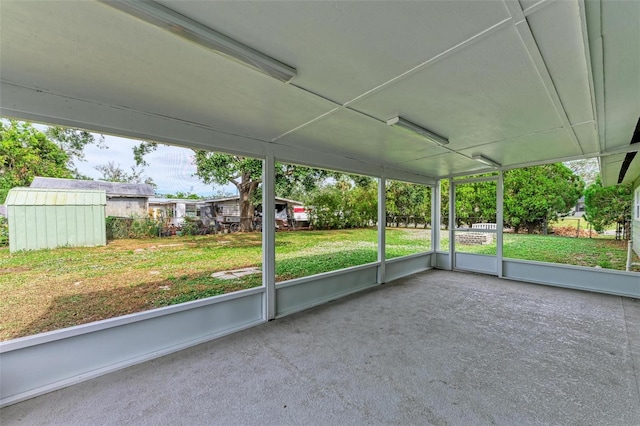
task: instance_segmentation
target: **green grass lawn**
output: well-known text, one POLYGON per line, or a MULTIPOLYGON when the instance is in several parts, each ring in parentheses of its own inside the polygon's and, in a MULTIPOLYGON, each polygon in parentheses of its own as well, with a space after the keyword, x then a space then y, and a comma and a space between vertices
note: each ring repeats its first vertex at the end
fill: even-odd
MULTIPOLYGON (((597 266, 610 269, 625 270, 627 254, 627 241, 617 241, 612 238, 579 238, 518 234, 503 234, 503 257, 507 258, 594 267, 597 266)), ((456 251, 479 254, 496 255, 495 239, 493 244, 485 245, 468 245, 456 244, 456 251)), ((442 242, 441 247, 448 248, 448 239, 442 242)), ((637 255, 634 261, 638 261, 637 255)))
MULTIPOLYGON (((6 248, 0 249, 0 339, 4 340, 217 295, 262 285, 262 274, 249 275, 239 279, 224 280, 212 277, 212 273, 250 267, 261 267, 262 245, 260 233, 244 234, 231 234, 140 240, 116 240, 103 247, 87 248, 64 248, 10 254, 6 248)), ((377 259, 377 229, 353 230, 282 232, 276 233, 276 281, 281 281, 373 262, 377 259)), ((623 242, 600 239, 583 239, 505 234, 504 255, 512 258, 624 269, 626 246, 623 242)), ((391 258, 430 250, 430 230, 407 228, 392 229, 386 232, 386 257, 391 258)), ((496 253, 494 246, 457 246, 460 250, 487 254, 496 253)))

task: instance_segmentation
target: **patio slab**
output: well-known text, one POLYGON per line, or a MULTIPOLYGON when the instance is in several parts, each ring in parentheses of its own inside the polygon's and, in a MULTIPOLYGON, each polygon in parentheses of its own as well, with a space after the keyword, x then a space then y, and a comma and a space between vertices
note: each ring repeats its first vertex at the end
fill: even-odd
POLYGON ((201 345, 4 408, 0 412, 2 425, 170 424, 279 425, 298 424, 500 424, 509 425, 548 424, 637 425, 640 421, 640 300, 509 281, 480 275, 442 271, 428 271, 201 345))

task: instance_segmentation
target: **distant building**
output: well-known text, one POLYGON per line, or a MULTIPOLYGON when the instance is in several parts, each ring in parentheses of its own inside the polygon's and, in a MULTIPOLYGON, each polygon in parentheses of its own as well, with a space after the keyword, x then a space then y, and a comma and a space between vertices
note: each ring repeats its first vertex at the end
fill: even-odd
POLYGON ((578 217, 582 217, 584 215, 585 211, 585 198, 583 195, 577 202, 577 203, 574 209, 574 216, 578 217))
POLYGON ((213 211, 211 205, 202 200, 192 199, 180 199, 158 198, 149 198, 148 209, 149 215, 156 220, 160 220, 165 221, 169 224, 178 227, 182 226, 186 217, 189 217, 201 220, 204 226, 209 226, 214 218, 213 211))
POLYGON ((57 178, 35 177, 30 186, 31 188, 46 189, 89 190, 103 190, 106 194, 106 216, 127 217, 147 217, 149 206, 149 198, 154 196, 154 191, 153 187, 147 184, 137 184, 87 180, 67 179, 57 178))
MULTIPOLYGON (((239 196, 221 198, 201 200, 193 199, 182 199, 150 198, 148 208, 150 216, 158 220, 165 219, 170 224, 176 226, 182 226, 185 217, 190 217, 202 221, 204 226, 209 226, 215 223, 222 224, 240 223, 240 200, 239 196)), ((289 222, 295 218, 300 222, 309 221, 302 202, 275 197, 276 219, 284 224, 289 222)), ((255 213, 260 214, 263 206, 257 204, 255 213)))

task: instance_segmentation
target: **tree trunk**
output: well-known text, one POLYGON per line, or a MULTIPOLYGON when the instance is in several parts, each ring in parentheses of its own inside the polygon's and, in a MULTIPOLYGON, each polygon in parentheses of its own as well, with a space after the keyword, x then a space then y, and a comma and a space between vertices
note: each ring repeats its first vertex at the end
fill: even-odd
POLYGON ((239 191, 240 203, 240 228, 241 232, 253 232, 254 207, 252 201, 253 193, 259 182, 257 181, 252 181, 249 173, 243 173, 241 183, 236 185, 239 191))

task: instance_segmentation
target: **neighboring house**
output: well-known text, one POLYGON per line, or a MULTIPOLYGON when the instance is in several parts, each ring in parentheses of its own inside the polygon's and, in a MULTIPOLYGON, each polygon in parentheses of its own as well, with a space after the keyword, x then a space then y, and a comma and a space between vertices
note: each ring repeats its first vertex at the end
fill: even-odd
POLYGON ((106 205, 105 212, 106 216, 127 217, 147 217, 149 206, 149 198, 154 195, 154 190, 152 186, 145 184, 135 184, 88 180, 35 177, 30 188, 49 189, 84 190, 103 190, 106 194, 106 205))
MULTIPOLYGON (((181 227, 186 217, 191 217, 201 220, 204 226, 209 226, 214 223, 223 224, 240 223, 240 196, 231 197, 201 200, 189 199, 150 198, 148 207, 149 215, 157 220, 167 220, 170 225, 181 227)), ((276 220, 286 223, 295 218, 300 221, 308 221, 302 202, 276 197, 275 201, 276 211, 276 220), (301 212, 296 212, 297 208, 301 212)), ((263 208, 259 203, 256 207, 256 214, 260 214, 263 208)))
POLYGON ((204 226, 209 226, 214 218, 212 206, 203 200, 185 199, 150 198, 148 206, 149 215, 157 220, 167 221, 168 224, 179 227, 184 223, 185 217, 189 217, 196 218, 202 221, 204 226))
MULTIPOLYGON (((218 223, 235 223, 240 222, 240 201, 239 196, 232 197, 206 200, 205 202, 211 206, 211 210, 218 223)), ((286 226, 290 222, 295 219, 295 209, 303 208, 303 203, 299 201, 287 199, 279 197, 275 197, 276 217, 276 221, 286 226)), ((261 215, 262 209, 262 205, 258 203, 255 207, 257 215, 261 215)))
POLYGON ((584 216, 585 210, 585 199, 584 195, 580 197, 575 206, 573 212, 573 216, 577 217, 581 217, 584 216))

